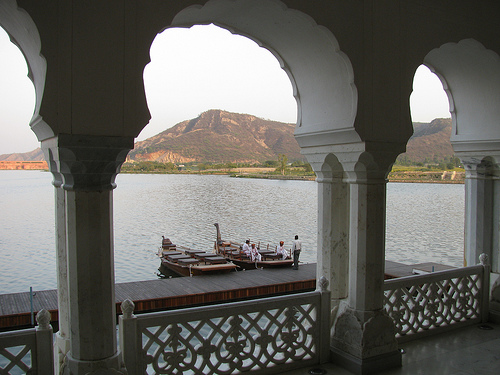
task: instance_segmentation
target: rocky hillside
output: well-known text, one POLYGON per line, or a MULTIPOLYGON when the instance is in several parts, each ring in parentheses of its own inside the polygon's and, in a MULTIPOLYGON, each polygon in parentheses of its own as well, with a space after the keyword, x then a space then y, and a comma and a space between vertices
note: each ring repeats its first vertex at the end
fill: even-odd
POLYGON ((45 161, 44 156, 42 150, 38 148, 30 152, 25 153, 21 153, 5 154, 0 155, 0 161, 45 161))
MULTIPOLYGON (((220 110, 208 110, 195 119, 184 121, 161 133, 146 140, 136 143, 135 148, 129 155, 130 160, 146 160, 162 162, 184 163, 191 162, 205 162, 224 163, 228 162, 251 163, 262 162, 268 160, 277 160, 278 154, 285 154, 289 161, 304 160, 301 154, 297 143, 293 136, 295 125, 266 120, 250 115, 233 113, 220 110)), ((439 161, 454 155, 449 139, 451 134, 451 119, 435 119, 430 124, 424 123, 414 123, 415 131, 407 146, 407 152, 398 157, 414 162, 439 161)), ((31 152, 0 155, 0 160, 15 161, 36 161, 43 160, 43 154, 39 148, 31 152)))
POLYGON ((451 158, 454 154, 450 141, 451 131, 451 118, 441 119, 434 119, 430 124, 424 123, 414 123, 414 128, 415 130, 407 145, 407 151, 399 156, 400 159, 405 157, 412 162, 423 162, 427 160, 431 162, 435 160, 440 161, 446 158, 451 158))
POLYGON ((136 143, 135 148, 129 155, 131 160, 147 160, 163 162, 185 163, 190 161, 222 163, 232 162, 237 163, 250 163, 263 162, 267 160, 276 160, 279 154, 285 154, 290 161, 297 160, 304 160, 293 134, 295 125, 266 120, 250 115, 233 113, 220 110, 209 110, 196 118, 182 122, 163 132, 146 140, 136 143))

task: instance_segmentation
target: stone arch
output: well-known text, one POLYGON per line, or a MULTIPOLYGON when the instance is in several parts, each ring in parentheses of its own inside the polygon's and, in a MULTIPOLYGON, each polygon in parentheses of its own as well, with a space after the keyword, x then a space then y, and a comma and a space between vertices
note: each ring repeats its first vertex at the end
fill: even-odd
POLYGON ((30 123, 30 127, 40 141, 53 136, 52 130, 43 120, 39 113, 40 109, 45 85, 46 71, 46 60, 41 54, 41 40, 36 25, 26 11, 18 7, 15 0, 5 0, 0 3, 0 24, 7 32, 13 44, 17 46, 23 54, 28 66, 28 75, 32 82, 35 90, 35 108, 30 123))
POLYGON ((424 59, 424 64, 439 77, 448 96, 450 105, 450 111, 452 118, 452 131, 451 140, 455 151, 472 151, 478 147, 478 143, 488 143, 500 141, 500 128, 497 123, 500 116, 500 57, 495 52, 488 50, 480 43, 473 39, 468 39, 455 43, 449 43, 429 52, 424 59))
POLYGON ((231 1, 227 0, 209 1, 203 6, 193 6, 186 8, 177 14, 169 27, 191 27, 196 24, 213 24, 226 29, 233 33, 248 37, 273 53, 289 76, 293 86, 298 108, 298 116, 295 134, 300 146, 305 148, 311 140, 301 140, 302 135, 316 134, 315 142, 331 143, 331 136, 336 137, 337 142, 359 141, 359 137, 354 128, 354 124, 357 108, 357 90, 354 84, 354 75, 350 61, 340 49, 337 41, 334 36, 328 29, 317 25, 311 17, 299 11, 289 9, 279 0, 258 0, 250 2, 242 0, 231 1))

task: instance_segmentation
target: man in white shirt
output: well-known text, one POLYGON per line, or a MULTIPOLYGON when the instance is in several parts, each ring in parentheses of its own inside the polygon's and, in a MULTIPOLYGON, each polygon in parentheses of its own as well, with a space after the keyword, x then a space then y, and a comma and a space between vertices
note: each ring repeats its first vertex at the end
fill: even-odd
POLYGON ((293 264, 293 268, 294 270, 298 270, 298 262, 301 250, 301 246, 302 246, 301 242, 298 238, 298 235, 295 235, 295 239, 292 242, 292 250, 294 262, 293 264))
POLYGON ((246 240, 245 244, 243 244, 242 250, 246 256, 250 257, 251 255, 250 242, 249 240, 246 240))

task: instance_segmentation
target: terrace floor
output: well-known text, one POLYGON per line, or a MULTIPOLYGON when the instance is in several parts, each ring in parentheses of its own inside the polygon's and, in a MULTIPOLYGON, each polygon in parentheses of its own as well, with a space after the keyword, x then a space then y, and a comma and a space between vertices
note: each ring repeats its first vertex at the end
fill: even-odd
MULTIPOLYGON (((382 375, 473 375, 500 375, 500 324, 487 323, 492 330, 480 329, 478 324, 444 333, 435 335, 401 344, 399 348, 405 351, 402 357, 403 367, 376 373, 382 375)), ((286 372, 287 375, 309 375, 312 368, 320 368, 327 370, 325 374, 338 375, 352 375, 352 373, 333 364, 328 364, 286 372)))

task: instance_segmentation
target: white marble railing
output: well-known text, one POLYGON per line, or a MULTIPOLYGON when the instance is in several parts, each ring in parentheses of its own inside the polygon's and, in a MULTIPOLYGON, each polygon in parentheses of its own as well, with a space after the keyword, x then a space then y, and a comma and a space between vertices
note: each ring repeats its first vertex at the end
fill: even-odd
POLYGON ((39 326, 35 328, 0 333, 0 374, 27 374, 38 375, 53 374, 54 370, 52 350, 53 346, 53 331, 50 322, 50 313, 45 310, 40 310, 36 317, 39 326))
POLYGON ((125 364, 130 374, 236 374, 242 372, 271 373, 273 367, 279 366, 280 371, 326 362, 329 354, 329 306, 330 294, 326 289, 326 279, 321 291, 240 302, 155 313, 133 315, 133 303, 127 300, 122 303, 123 314, 120 318, 120 344, 125 364))
POLYGON ((407 341, 440 330, 452 329, 458 326, 486 322, 488 318, 489 288, 489 279, 490 267, 482 259, 482 264, 475 266, 431 273, 426 275, 410 276, 385 281, 384 292, 384 303, 386 312, 394 320, 396 327, 396 334, 399 341, 407 341))

